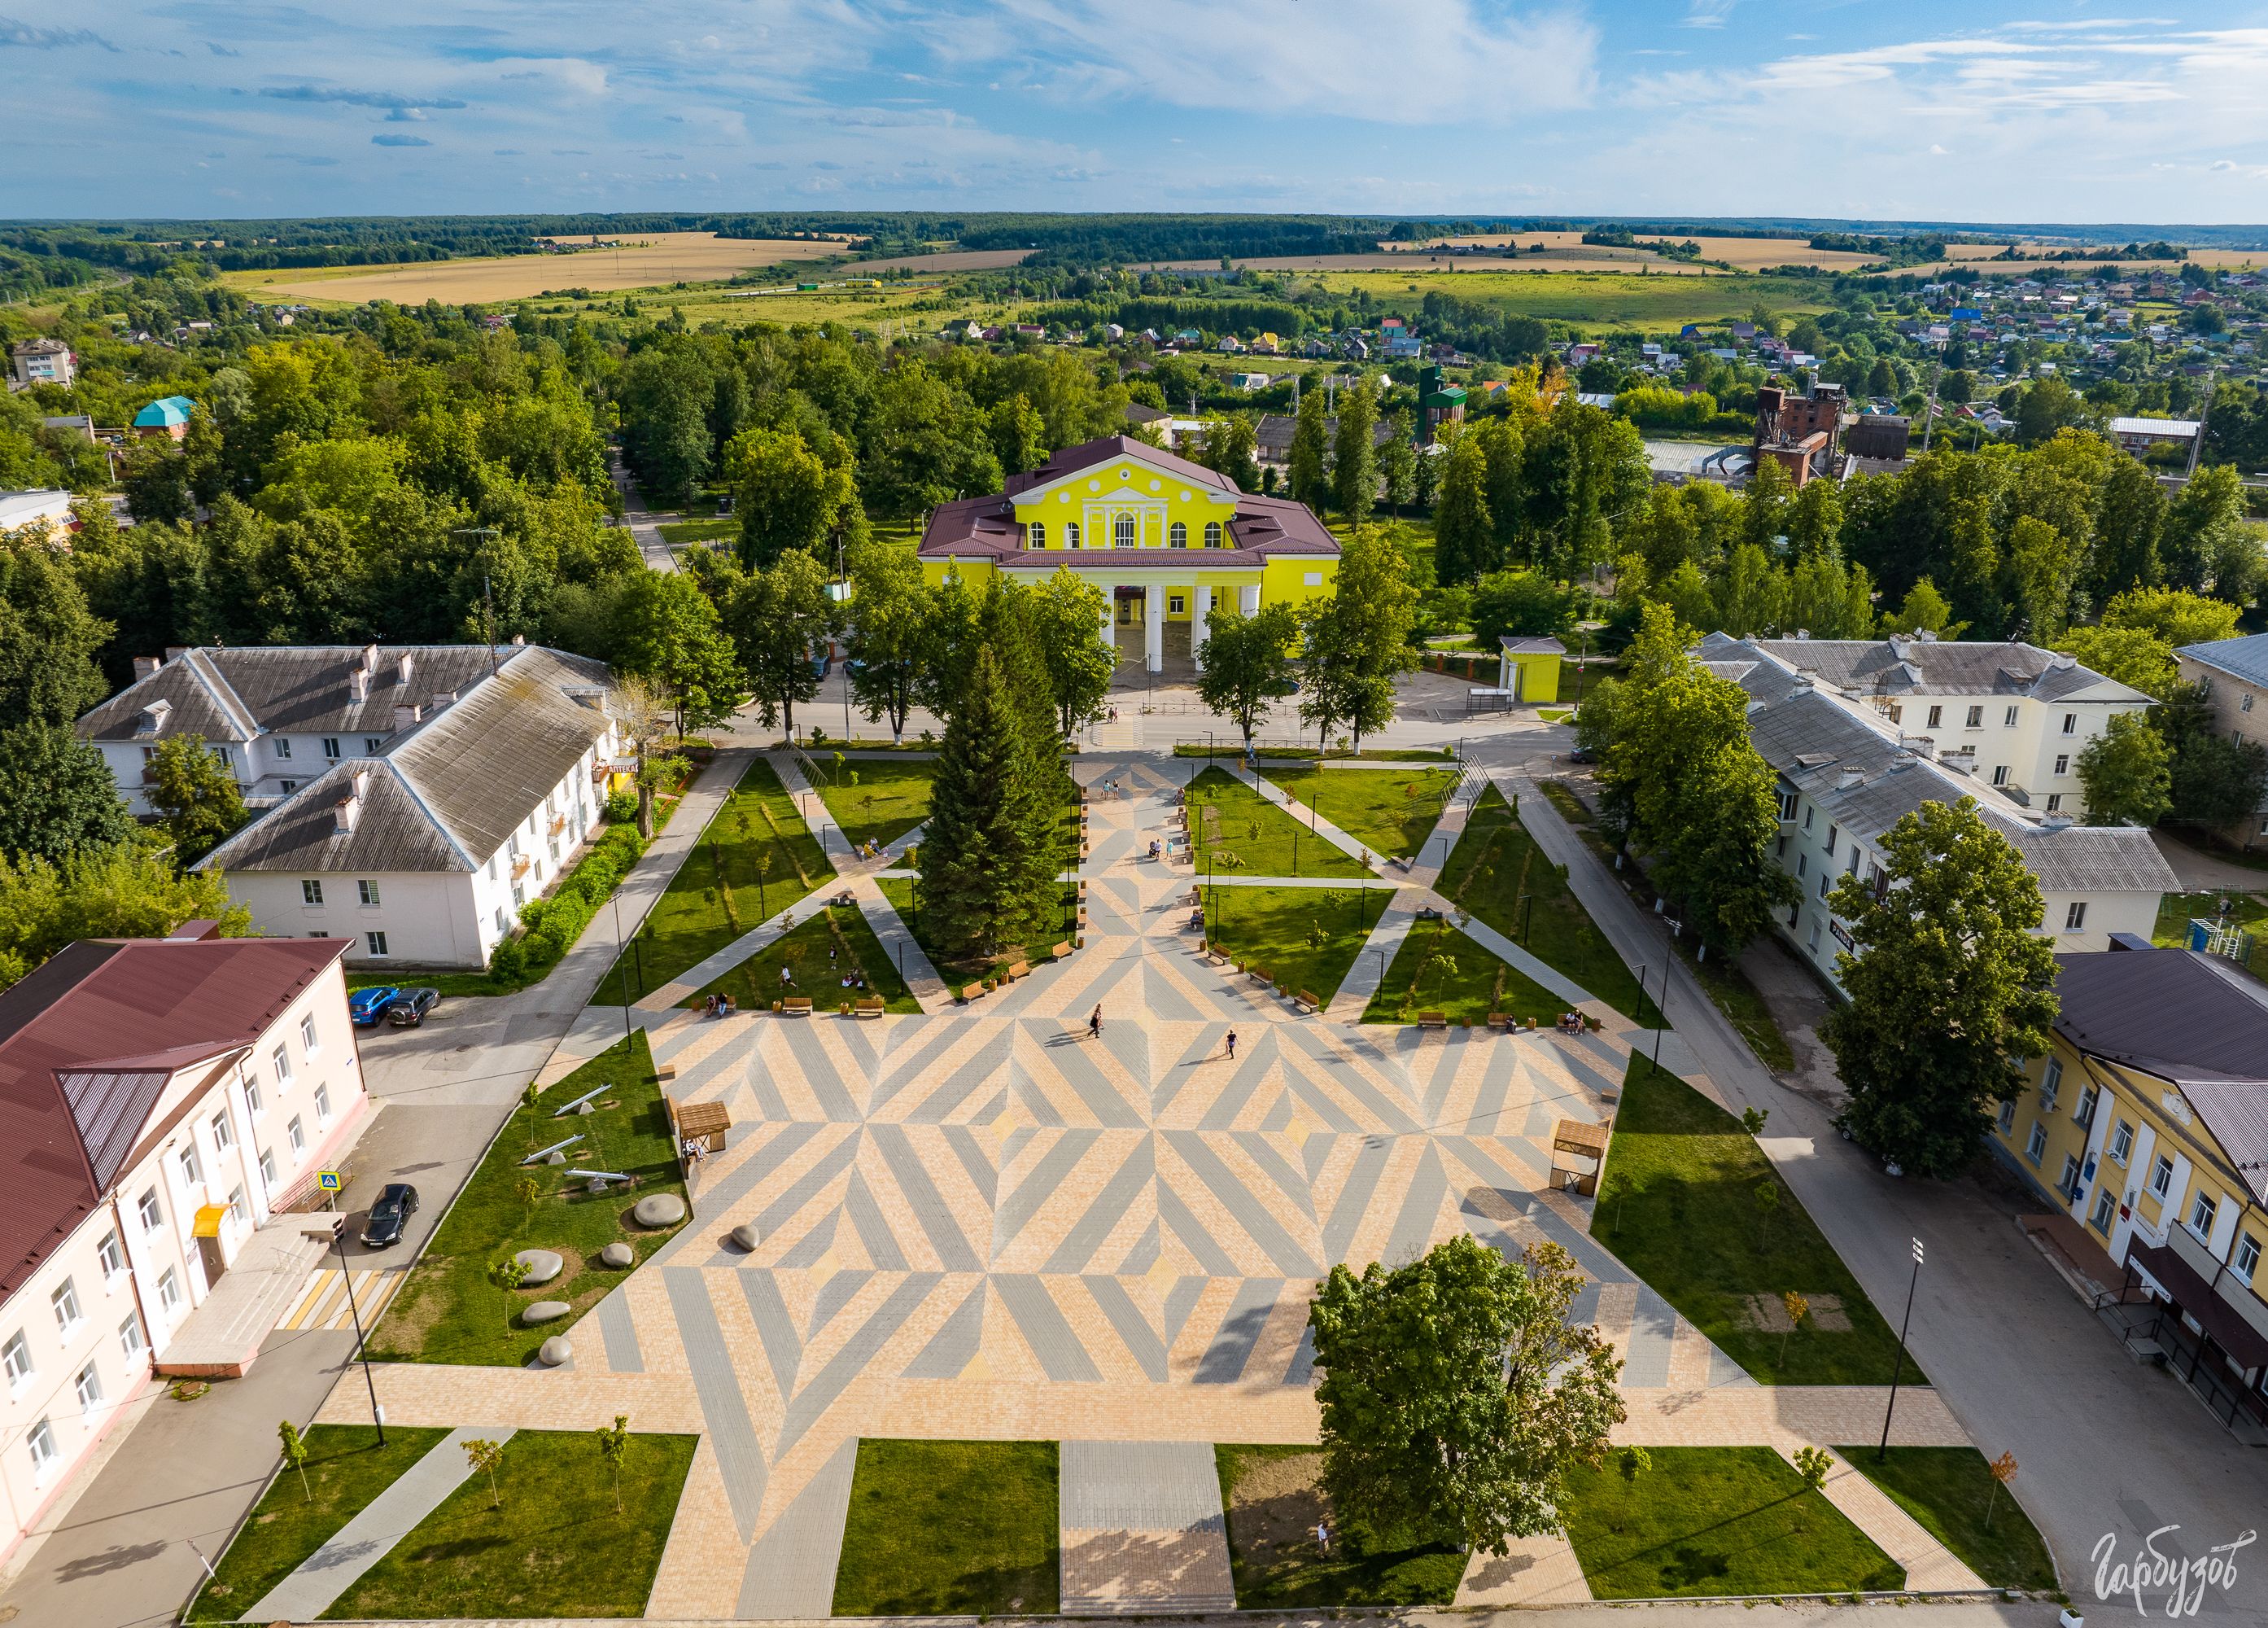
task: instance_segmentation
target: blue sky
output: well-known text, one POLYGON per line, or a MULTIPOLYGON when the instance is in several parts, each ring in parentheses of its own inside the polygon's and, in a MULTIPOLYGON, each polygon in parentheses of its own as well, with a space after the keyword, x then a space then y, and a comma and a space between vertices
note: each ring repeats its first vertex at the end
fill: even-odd
POLYGON ((2026 221, 2268 222, 2268 4, 2047 0, 1601 0, 1564 6, 1475 0, 337 0, 313 6, 214 0, 0 0, 0 216, 253 216, 644 209, 874 208, 1756 214, 2026 221))

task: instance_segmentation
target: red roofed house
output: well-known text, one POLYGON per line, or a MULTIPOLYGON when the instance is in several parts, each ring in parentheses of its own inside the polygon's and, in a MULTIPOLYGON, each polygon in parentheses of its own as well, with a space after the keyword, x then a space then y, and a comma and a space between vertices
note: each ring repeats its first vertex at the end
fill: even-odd
MULTIPOLYGON (((260 1227, 314 1184, 315 1173, 351 1140, 368 1109, 340 968, 348 939, 214 939, 210 923, 190 923, 171 939, 74 942, 0 996, 0 1488, 9 1521, 0 1556, 14 1549, 127 1405, 165 1368, 167 1352, 260 1227)), ((273 1315, 237 1361, 195 1365, 215 1374, 243 1371, 273 1315)), ((322 1246, 306 1238, 293 1246, 311 1266, 322 1246)))

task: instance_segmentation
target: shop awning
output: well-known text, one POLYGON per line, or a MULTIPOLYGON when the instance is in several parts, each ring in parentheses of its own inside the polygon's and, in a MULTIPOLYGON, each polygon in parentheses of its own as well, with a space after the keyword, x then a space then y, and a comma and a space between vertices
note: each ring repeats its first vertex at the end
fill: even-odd
POLYGON ((193 1235, 198 1237, 219 1237, 223 1220, 230 1214, 229 1205, 222 1204, 207 1204, 195 1211, 193 1227, 193 1235))
POLYGON ((2137 1238, 2128 1250, 2129 1263, 2142 1268, 2205 1332, 2244 1370, 2250 1371, 2268 1366, 2268 1339, 2240 1314, 2226 1304, 2194 1268, 2170 1248, 2148 1244, 2137 1238))

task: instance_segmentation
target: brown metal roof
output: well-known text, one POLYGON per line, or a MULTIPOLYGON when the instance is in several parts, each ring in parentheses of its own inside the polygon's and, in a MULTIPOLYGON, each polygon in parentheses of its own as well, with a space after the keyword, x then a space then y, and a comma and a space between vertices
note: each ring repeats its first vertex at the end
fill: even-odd
POLYGON ((143 1128, 167 1072, 252 1043, 310 983, 346 952, 349 939, 79 940, 0 995, 0 1295, 11 1294, 105 1197, 143 1128))

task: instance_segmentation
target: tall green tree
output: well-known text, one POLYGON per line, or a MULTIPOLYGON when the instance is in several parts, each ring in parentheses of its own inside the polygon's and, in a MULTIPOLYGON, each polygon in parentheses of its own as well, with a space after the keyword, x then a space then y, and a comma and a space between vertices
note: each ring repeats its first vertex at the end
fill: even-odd
POLYGON ((1276 698, 1289 692, 1292 667, 1291 648, 1299 633, 1299 622, 1289 603, 1278 601, 1247 617, 1231 606, 1219 606, 1212 612, 1196 689, 1207 709, 1237 726, 1248 755, 1256 726, 1276 698))
POLYGON ((1333 450, 1332 483, 1335 505, 1349 527, 1358 527, 1368 519, 1376 501, 1377 469, 1374 433, 1378 413, 1375 389, 1366 378, 1347 394, 1340 408, 1333 450))
POLYGON ((2071 628, 2052 647, 2073 656, 2080 665, 2162 701, 2169 696, 2178 680, 2178 668, 2170 645, 2154 633, 2140 628, 2088 627, 2071 628))
POLYGON ((821 683, 818 664, 838 615, 828 593, 826 569, 806 550, 792 549, 781 553, 770 567, 749 574, 735 588, 728 603, 726 620, 734 650, 762 723, 767 729, 780 722, 790 740, 795 736, 793 707, 817 696, 821 683))
POLYGON ((1560 637, 1571 633, 1589 596, 1582 588, 1552 581, 1538 571, 1514 569, 1492 573, 1483 578, 1474 590, 1472 600, 1473 636, 1484 650, 1494 650, 1504 635, 1560 637))
POLYGON ((1361 527, 1344 544, 1333 593, 1305 601, 1300 608, 1305 688, 1300 713, 1326 743, 1334 726, 1346 725, 1359 750, 1361 736, 1384 727, 1393 718, 1395 678, 1418 664, 1410 639, 1416 621, 1417 592, 1410 581, 1407 560, 1397 542, 1374 527, 1361 527))
POLYGON ((1360 1276, 1336 1264, 1309 1308, 1319 1379, 1324 1487, 1344 1529, 1373 1554, 1436 1543, 1503 1555, 1512 1539, 1548 1531, 1557 1523, 1569 1470, 1602 1462, 1611 1428, 1626 1416, 1615 1381, 1622 1365, 1595 1328, 1580 1325, 1570 1315, 1585 1279, 1564 1249, 1549 1242, 1532 1246, 1517 1263, 1462 1235, 1391 1271, 1373 1262, 1360 1276))
POLYGON ((1447 454, 1440 494, 1435 507, 1436 576, 1444 587, 1469 584, 1491 571, 1500 556, 1496 547, 1495 524, 1487 497, 1487 457, 1482 437, 1469 431, 1456 437, 1447 454))
POLYGON ((0 726, 32 722, 65 727, 103 696, 107 689, 94 657, 113 629, 92 615, 64 556, 40 542, 10 543, 0 539, 0 726))
POLYGON ((988 644, 976 651, 964 697, 946 725, 933 783, 930 816, 918 851, 917 903, 934 939, 951 960, 965 963, 1032 942, 1049 931, 1059 911, 1057 851, 1050 836, 1056 809, 1025 748, 1023 719, 1003 680, 1000 664, 988 644))
POLYGON ((2142 715, 2115 714, 2080 753, 2074 764, 2081 784, 2088 822, 2098 825, 2154 826, 2171 808, 2171 751, 2161 735, 2142 715))
POLYGON ((1261 484, 1256 458, 1256 431, 1250 416, 1240 413, 1228 413, 1206 421, 1202 433, 1199 460, 1245 492, 1256 491, 1261 484))
POLYGON ((1837 956, 1838 975, 1850 1000, 1830 1015, 1822 1029, 1848 1096, 1836 1123, 1870 1152, 1911 1173, 1944 1177, 1957 1174, 1977 1156, 1999 1103, 2014 1101, 2025 1084, 2020 1059, 2044 1052, 2057 1010, 2053 942, 2037 934, 2044 908, 2036 879, 2010 842, 1979 815, 1974 798, 1954 804, 1927 802, 1901 819, 1881 839, 1886 876, 1880 888, 1856 874, 1840 879, 1828 900, 1856 947, 1837 956))
POLYGON ((2221 733, 2213 711, 2199 686, 2177 683, 2171 688, 2163 704, 2153 711, 2153 721, 2171 748, 2169 819, 2179 823, 2224 834, 2242 821, 2251 822, 2268 792, 2268 752, 2257 743, 2221 733))
POLYGON ((740 554, 743 565, 751 570, 767 566, 786 551, 799 550, 822 556, 832 565, 835 539, 858 505, 856 470, 848 443, 837 438, 829 442, 827 458, 807 445, 800 430, 754 428, 742 431, 725 452, 725 475, 733 490, 741 528, 740 554))
POLYGON ((1102 640, 1101 629, 1111 606, 1101 589, 1062 566, 1032 593, 1028 608, 1032 635, 1042 662, 1061 738, 1066 740, 1102 712, 1115 670, 1115 653, 1102 640))
POLYGON ((57 863, 123 841, 134 829, 100 750, 60 726, 27 721, 0 732, 0 856, 31 857, 57 863))
POLYGON ((629 581, 617 605, 616 664, 624 671, 649 678, 666 688, 676 711, 678 733, 712 726, 731 715, 740 704, 745 682, 714 604, 687 573, 644 571, 629 581))
POLYGON ((11 984, 58 950, 79 938, 161 938, 191 917, 216 918, 221 937, 243 937, 250 932, 249 910, 232 902, 225 880, 217 873, 180 873, 162 849, 130 837, 107 847, 90 849, 55 862, 32 855, 0 856, 0 988, 11 984))
POLYGON ((1414 443, 1415 427, 1407 409, 1397 409, 1390 417, 1391 434, 1378 449, 1379 475, 1384 497, 1397 516, 1416 497, 1416 468, 1419 458, 1414 443))
POLYGON ((1329 457, 1330 441, 1327 398, 1321 391, 1309 391, 1300 401, 1288 460, 1288 475, 1291 494, 1296 500, 1320 513, 1327 505, 1330 496, 1329 457))
POLYGON ((894 743, 902 742, 907 717, 914 704, 921 670, 932 650, 934 597, 916 556, 901 547, 869 540, 852 551, 849 564, 851 589, 846 643, 850 684, 859 708, 870 722, 888 718, 894 743))
POLYGON ((2102 624, 2105 629, 2145 630, 2161 641, 2171 651, 2192 645, 2215 642, 2235 637, 2240 610, 2237 606, 2179 587, 2132 589, 2112 599, 2104 609, 2102 624))
POLYGON ((248 815, 233 770, 201 734, 188 733, 163 739, 144 766, 145 796, 177 850, 177 863, 190 865, 244 824, 248 815))

